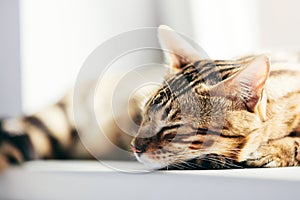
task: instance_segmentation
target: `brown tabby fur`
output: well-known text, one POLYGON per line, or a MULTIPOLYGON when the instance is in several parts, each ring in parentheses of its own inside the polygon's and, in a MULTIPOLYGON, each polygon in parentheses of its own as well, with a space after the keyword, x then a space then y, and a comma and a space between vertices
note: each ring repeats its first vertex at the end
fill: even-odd
MULTIPOLYGON (((116 120, 128 126, 132 125, 126 117, 128 109, 114 119, 109 108, 110 103, 104 99, 112 94, 110 86, 96 96, 96 111, 92 110, 91 101, 94 96, 93 84, 82 85, 81 102, 79 106, 81 120, 75 127, 72 93, 68 93, 65 97, 56 103, 34 114, 14 119, 8 119, 0 121, 0 171, 13 163, 21 163, 28 160, 48 158, 54 159, 79 158, 91 158, 90 154, 83 146, 78 136, 85 139, 95 157, 109 159, 124 159, 124 156, 114 152, 111 143, 127 150, 130 146, 138 160, 151 168, 185 169, 253 167, 271 167, 296 166, 300 164, 299 148, 300 138, 300 54, 248 56, 231 60, 213 60, 202 57, 201 53, 168 27, 162 25, 158 31, 160 40, 170 62, 170 69, 163 82, 140 109, 137 105, 142 103, 137 97, 130 101, 124 100, 124 107, 129 106, 130 114, 140 126, 137 134, 130 144, 131 137, 123 133, 116 120), (93 118, 95 112, 104 123, 102 127, 106 136, 99 134, 98 125, 93 118)), ((114 85, 114 78, 108 77, 104 85, 114 85)), ((130 130, 138 129, 136 127, 126 127, 130 130)))
MULTIPOLYGON (((138 160, 153 168, 159 168, 170 165, 178 165, 192 159, 201 159, 210 154, 223 156, 239 163, 244 163, 248 166, 267 167, 298 166, 300 159, 298 153, 300 138, 299 130, 300 108, 300 72, 288 67, 300 67, 299 59, 291 63, 281 60, 272 62, 271 71, 269 57, 263 56, 250 56, 231 61, 209 60, 202 60, 200 56, 196 59, 192 51, 193 57, 188 58, 188 51, 183 55, 185 59, 180 59, 176 48, 170 41, 171 58, 176 60, 171 70, 175 71, 158 90, 152 97, 145 106, 144 118, 139 133, 133 141, 132 147, 138 160), (206 70, 216 71, 216 74, 207 76, 206 70), (276 64, 285 65, 285 69, 276 69, 276 64), (183 88, 189 86, 183 94, 183 88), (184 78, 186 82, 180 80, 184 78)), ((162 29, 160 34, 164 37, 174 34, 171 29, 162 29)))

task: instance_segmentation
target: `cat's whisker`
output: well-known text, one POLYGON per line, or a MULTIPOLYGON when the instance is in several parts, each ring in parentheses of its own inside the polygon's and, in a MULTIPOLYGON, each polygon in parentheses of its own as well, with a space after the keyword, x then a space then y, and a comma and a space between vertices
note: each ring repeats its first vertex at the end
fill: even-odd
POLYGON ((188 166, 194 169, 198 168, 199 166, 194 163, 190 163, 186 161, 183 161, 181 162, 188 166))
POLYGON ((209 157, 207 158, 203 158, 208 160, 211 161, 216 162, 223 165, 224 166, 228 167, 229 168, 233 167, 236 168, 243 168, 242 166, 234 164, 235 163, 228 163, 228 161, 231 162, 229 161, 233 161, 232 160, 225 157, 224 156, 225 162, 223 162, 219 160, 214 158, 209 157))
POLYGON ((175 163, 171 165, 179 169, 184 169, 184 167, 179 163, 175 163))

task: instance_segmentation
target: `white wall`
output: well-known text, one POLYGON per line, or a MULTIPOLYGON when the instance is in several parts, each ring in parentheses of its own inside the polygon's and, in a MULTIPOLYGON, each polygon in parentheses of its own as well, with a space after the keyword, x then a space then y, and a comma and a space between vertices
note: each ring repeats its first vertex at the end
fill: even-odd
POLYGON ((149 0, 125 0, 127 1, 114 0, 104 1, 94 0, 21 0, 20 8, 21 30, 21 50, 22 74, 23 108, 25 112, 29 113, 35 111, 43 106, 53 102, 63 94, 66 90, 72 86, 79 69, 88 55, 93 50, 104 41, 117 34, 140 27, 156 26, 155 15, 155 1, 149 0))
POLYGON ((300 4, 300 0, 288 0, 280 1, 268 0, 259 1, 259 19, 260 36, 259 41, 261 48, 267 49, 280 50, 296 50, 300 51, 300 4))
POLYGON ((193 17, 194 17, 191 11, 193 6, 193 1, 187 0, 178 1, 170 0, 156 0, 157 2, 157 20, 158 24, 165 24, 171 27, 176 31, 180 33, 182 33, 191 38, 195 38, 195 33, 193 25, 193 17))
POLYGON ((193 21, 193 26, 195 29, 195 39, 207 52, 212 58, 229 58, 233 56, 240 55, 245 53, 252 52, 258 49, 259 28, 258 23, 260 19, 258 17, 258 0, 228 0, 224 1, 218 0, 191 0, 193 21))
POLYGON ((21 89, 20 62, 19 55, 20 57, 19 44, 19 0, 0 0, 0 117, 11 116, 15 116, 21 113, 21 89))
POLYGON ((300 11, 300 1, 296 0, 275 1, 271 0, 228 0, 224 1, 218 0, 191 0, 190 3, 192 7, 193 25, 195 29, 195 39, 208 53, 213 58, 227 58, 248 53, 270 51, 300 50, 300 11))
POLYGON ((72 86, 78 71, 89 53, 104 41, 109 38, 124 31, 142 27, 156 26, 160 24, 168 24, 176 30, 189 36, 202 46, 212 58, 227 58, 238 55, 255 52, 259 50, 290 49, 300 49, 300 27, 300 14, 298 10, 300 6, 300 1, 296 0, 275 1, 269 0, 188 0, 184 1, 162 0, 112 0, 108 1, 90 0, 20 0, 21 45, 22 87, 23 109, 27 112, 32 112, 54 101, 64 93, 66 89, 72 86))

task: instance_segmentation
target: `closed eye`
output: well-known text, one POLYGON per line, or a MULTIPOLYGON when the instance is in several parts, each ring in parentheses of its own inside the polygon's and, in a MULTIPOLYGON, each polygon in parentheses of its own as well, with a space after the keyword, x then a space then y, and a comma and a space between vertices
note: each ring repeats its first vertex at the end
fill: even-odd
POLYGON ((172 138, 173 140, 176 135, 177 134, 173 132, 171 133, 165 134, 163 137, 163 139, 168 141, 171 142, 172 140, 172 138))
POLYGON ((157 137, 161 137, 162 135, 165 131, 179 128, 181 125, 182 124, 177 124, 173 125, 167 126, 161 128, 161 130, 157 133, 157 137))

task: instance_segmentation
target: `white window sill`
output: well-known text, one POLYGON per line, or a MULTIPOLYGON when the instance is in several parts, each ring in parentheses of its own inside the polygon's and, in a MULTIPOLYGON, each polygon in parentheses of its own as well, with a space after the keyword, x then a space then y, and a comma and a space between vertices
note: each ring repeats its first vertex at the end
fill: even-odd
MULTIPOLYGON (((137 199, 141 200, 152 199, 188 199, 192 198, 197 199, 240 199, 244 200, 249 199, 298 199, 299 195, 300 177, 300 167, 262 169, 210 170, 184 171, 160 171, 149 173, 136 174, 119 172, 104 166, 95 161, 37 161, 27 163, 21 167, 15 167, 8 170, 0 176, 0 199, 106 199, 120 199, 124 200, 129 199, 137 199)), ((107 164, 129 167, 132 166, 136 167, 137 163, 123 162, 111 162, 107 164)))

